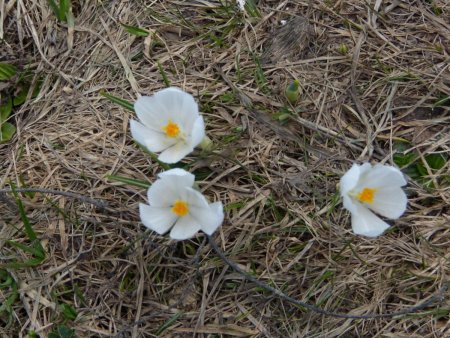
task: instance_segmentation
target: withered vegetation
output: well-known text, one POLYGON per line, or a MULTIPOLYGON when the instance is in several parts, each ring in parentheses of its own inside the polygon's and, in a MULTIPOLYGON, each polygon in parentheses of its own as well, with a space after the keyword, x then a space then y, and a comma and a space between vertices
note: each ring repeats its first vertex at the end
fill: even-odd
MULTIPOLYGON (((201 189, 210 199, 224 202, 227 219, 214 238, 228 256, 247 272, 288 295, 331 311, 359 314, 395 312, 428 298, 450 278, 449 163, 435 171, 424 158, 430 154, 448 154, 449 149, 450 41, 450 9, 446 1, 332 1, 256 0, 256 9, 241 13, 233 1, 196 0, 192 1, 109 1, 87 0, 73 1, 74 26, 58 21, 45 0, 0 0, 0 62, 10 62, 23 71, 29 68, 42 83, 40 93, 15 110, 11 120, 18 128, 13 140, 0 145, 0 188, 15 186, 61 190, 108 202, 107 210, 66 196, 38 194, 20 195, 30 222, 45 250, 47 258, 39 266, 7 270, 17 283, 19 295, 12 305, 12 313, 0 313, 1 337, 24 337, 33 330, 43 338, 63 324, 78 337, 450 337, 449 297, 417 313, 394 318, 359 320, 331 318, 310 312, 278 299, 236 274, 215 254, 202 234, 189 241, 176 242, 149 232, 139 223, 138 204, 146 201, 146 189, 108 179, 107 175, 117 175, 151 183, 162 169, 131 141, 128 122, 135 114, 103 98, 102 91, 132 102, 140 95, 149 95, 165 86, 160 68, 171 83, 195 95, 206 120, 207 132, 216 147, 211 153, 198 151, 185 159, 186 168, 196 174, 201 189), (373 240, 352 234, 349 215, 339 203, 338 181, 354 162, 370 161, 391 164, 400 143, 403 154, 417 154, 411 166, 420 165, 422 177, 407 177, 408 210, 385 235, 373 240), (285 98, 284 88, 298 78, 302 95, 294 108, 285 98), (123 24, 148 30, 148 37, 130 34, 123 24), (63 312, 69 308, 76 311, 76 319, 63 312)), ((12 194, 0 198, 0 265, 29 258, 27 254, 7 241, 28 243, 12 194)), ((11 289, 0 286, 0 303, 5 302, 11 289)))

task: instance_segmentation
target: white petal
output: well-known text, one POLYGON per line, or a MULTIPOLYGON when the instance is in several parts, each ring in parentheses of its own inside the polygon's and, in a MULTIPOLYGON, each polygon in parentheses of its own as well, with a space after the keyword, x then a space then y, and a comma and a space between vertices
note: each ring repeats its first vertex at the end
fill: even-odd
POLYGON ((376 165, 366 172, 361 175, 358 187, 364 188, 365 187, 373 188, 388 187, 398 187, 406 185, 406 181, 401 171, 395 167, 384 165, 376 165))
POLYGON ((360 176, 371 170, 372 166, 370 163, 367 162, 363 163, 360 167, 359 165, 360 172, 360 176))
POLYGON ((190 206, 189 210, 189 214, 194 218, 201 227, 201 229, 205 231, 205 233, 212 234, 217 228, 221 223, 223 219, 220 219, 214 209, 211 209, 209 205, 206 208, 190 206))
POLYGON ((388 218, 395 219, 399 218, 406 210, 407 203, 407 199, 406 195, 403 190, 399 187, 384 187, 377 191, 374 195, 374 200, 372 204, 368 205, 368 207, 376 212, 381 215, 388 218))
POLYGON ((156 93, 152 96, 142 96, 135 102, 134 107, 137 115, 144 125, 158 132, 170 121, 178 124, 182 132, 183 132, 190 136, 194 123, 199 116, 198 107, 193 96, 175 87, 171 87, 162 90, 156 93))
POLYGON ((148 136, 152 131, 139 122, 135 121, 136 120, 131 120, 130 123, 130 129, 133 139, 138 143, 143 146, 145 146, 146 140, 149 136, 148 136))
POLYGON ((340 188, 341 196, 344 196, 357 185, 360 175, 360 166, 356 164, 352 164, 354 165, 341 177, 340 182, 340 188))
POLYGON ((192 237, 200 230, 200 226, 196 220, 192 217, 188 215, 184 216, 185 217, 180 217, 172 229, 170 233, 170 238, 177 240, 183 240, 188 239, 192 237))
POLYGON ((202 116, 198 116, 193 126, 191 134, 191 146, 195 148, 198 144, 200 144, 203 139, 205 136, 205 130, 204 121, 202 116))
POLYGON ((222 203, 218 202, 217 203, 209 204, 206 198, 198 191, 192 188, 185 188, 186 200, 189 206, 189 214, 200 224, 203 231, 208 234, 212 234, 218 227, 223 221, 224 216, 222 203))
POLYGON ((195 177, 194 175, 187 171, 181 168, 172 168, 174 169, 167 170, 163 172, 158 174, 158 178, 172 177, 174 176, 184 178, 182 179, 187 181, 185 182, 190 182, 182 185, 192 187, 194 183, 195 177))
POLYGON ((193 96, 186 92, 185 92, 178 88, 170 87, 156 93, 154 96, 160 105, 164 107, 166 117, 171 120, 180 125, 185 132, 189 134, 195 121, 199 114, 198 110, 198 106, 193 96))
POLYGON ((152 152, 159 152, 173 145, 176 141, 165 136, 163 133, 157 132, 136 121, 132 120, 130 122, 130 129, 132 136, 138 143, 146 148, 152 152))
POLYGON ((148 196, 149 204, 155 206, 167 207, 173 205, 175 200, 185 200, 188 202, 189 197, 188 196, 189 192, 186 191, 187 188, 192 188, 195 180, 195 176, 181 168, 174 168, 159 174, 159 179, 148 189, 148 196))
POLYGON ((362 205, 357 205, 357 212, 351 214, 351 219, 352 227, 355 234, 371 237, 375 237, 380 235, 390 226, 362 205))
POLYGON ((356 203, 347 195, 343 195, 343 202, 344 208, 345 208, 352 213, 357 212, 357 206, 355 205, 356 203))
POLYGON ((204 195, 200 192, 192 188, 186 188, 185 190, 187 203, 191 206, 193 206, 201 208, 208 208, 209 204, 207 200, 204 195))
POLYGON ((166 107, 166 111, 170 112, 192 114, 198 114, 198 106, 193 96, 190 94, 178 88, 174 87, 169 87, 158 92, 154 94, 155 99, 160 103, 166 107))
POLYGON ((158 159, 161 161, 169 164, 178 162, 184 158, 187 154, 191 153, 194 149, 193 147, 183 142, 179 142, 163 151, 159 156, 158 159))
POLYGON ((216 202, 209 205, 210 213, 210 214, 214 215, 214 218, 210 218, 207 222, 206 218, 202 218, 201 225, 201 230, 207 234, 212 235, 223 222, 224 218, 223 206, 221 202, 216 202))
POLYGON ((156 232, 161 235, 165 233, 172 227, 178 217, 175 214, 171 212, 170 208, 159 208, 150 206, 140 203, 139 207, 140 211, 140 217, 143 224, 148 228, 156 232))
POLYGON ((159 132, 162 128, 167 122, 167 112, 165 108, 160 101, 155 98, 155 96, 142 96, 138 98, 134 105, 134 109, 137 115, 140 120, 146 127, 150 128, 155 131, 159 132))
POLYGON ((196 113, 192 113, 193 110, 198 110, 197 105, 195 108, 191 107, 187 107, 181 108, 184 110, 179 113, 175 114, 172 114, 171 118, 175 123, 179 124, 181 132, 187 135, 186 139, 190 139, 192 132, 193 129, 197 119, 200 116, 198 112, 196 113))
POLYGON ((174 202, 178 199, 180 199, 180 193, 179 195, 180 188, 178 180, 169 178, 167 179, 159 179, 154 182, 149 188, 147 194, 149 204, 154 207, 165 207, 167 208, 173 205, 174 202))

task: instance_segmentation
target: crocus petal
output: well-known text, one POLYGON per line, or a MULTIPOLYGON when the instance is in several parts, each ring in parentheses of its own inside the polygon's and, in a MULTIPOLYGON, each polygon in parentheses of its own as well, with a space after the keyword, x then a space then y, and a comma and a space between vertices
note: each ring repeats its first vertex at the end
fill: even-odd
POLYGON ((341 196, 344 196, 357 185, 360 175, 360 166, 356 164, 353 164, 353 165, 350 170, 349 170, 341 177, 340 182, 340 188, 341 196))
POLYGON ((195 179, 195 175, 194 175, 187 171, 181 168, 172 168, 174 169, 167 170, 163 172, 158 174, 159 179, 160 178, 164 178, 169 177, 172 179, 178 179, 177 184, 188 187, 192 187, 194 183, 195 179))
POLYGON ((179 199, 184 200, 188 200, 186 188, 191 188, 194 184, 195 176, 183 169, 179 168, 174 168, 158 174, 159 179, 150 186, 147 193, 149 204, 153 206, 166 207, 173 205, 174 201, 179 199))
POLYGON ((238 6, 241 11, 245 11, 245 6, 246 0, 237 0, 237 2, 238 6))
POLYGON ((210 218, 207 223, 205 217, 201 223, 201 230, 207 234, 212 235, 223 222, 224 218, 223 206, 221 202, 216 202, 209 205, 210 212, 208 213, 214 215, 214 218, 210 218))
POLYGON ((154 96, 160 105, 164 106, 164 116, 169 119, 182 126, 185 131, 189 134, 195 121, 199 114, 198 110, 198 106, 194 98, 191 94, 187 93, 176 87, 169 87, 154 94, 154 96))
POLYGON ((223 221, 224 216, 222 203, 218 202, 212 204, 208 204, 208 202, 204 196, 199 192, 191 188, 185 189, 186 194, 186 198, 188 202, 189 206, 189 214, 201 225, 201 229, 207 234, 211 235, 223 221))
POLYGON ((357 207, 357 212, 353 213, 351 217, 352 228, 355 234, 371 237, 375 237, 381 235, 389 226, 389 225, 362 205, 357 205, 356 203, 357 207))
POLYGON ((143 146, 145 146, 146 141, 149 136, 150 133, 154 133, 154 131, 150 130, 142 124, 141 123, 131 119, 130 124, 130 129, 133 139, 138 143, 143 146))
POLYGON ((193 126, 191 134, 191 146, 195 148, 198 144, 199 145, 205 136, 205 130, 204 121, 202 116, 198 116, 193 126))
POLYGON ((172 229, 170 233, 170 238, 177 240, 183 240, 188 239, 194 236, 201 228, 198 222, 194 218, 189 215, 179 218, 172 229))
POLYGON ((169 87, 158 92, 154 94, 155 99, 156 99, 166 108, 165 111, 170 113, 171 112, 178 114, 182 113, 187 114, 198 114, 198 106, 193 96, 190 94, 178 88, 174 87, 169 87))
POLYGON ((196 220, 198 224, 200 224, 202 230, 203 230, 208 234, 212 234, 222 222, 223 218, 221 219, 214 209, 211 209, 209 205, 204 208, 192 206, 189 208, 189 212, 192 217, 196 220))
POLYGON ((372 204, 368 205, 368 207, 383 216, 392 219, 397 219, 405 212, 407 204, 407 199, 406 195, 403 190, 399 187, 384 187, 377 191, 374 196, 374 200, 372 204))
POLYGON ((372 165, 370 163, 366 162, 367 163, 363 163, 360 167, 359 165, 360 172, 360 176, 365 174, 367 172, 371 170, 372 169, 372 165))
POLYGON ((136 121, 132 120, 130 122, 130 129, 132 136, 138 143, 146 148, 152 152, 159 152, 173 145, 176 141, 165 136, 163 133, 157 132, 136 121))
POLYGON ((344 208, 353 213, 357 212, 357 207, 351 198, 347 195, 343 195, 343 202, 344 208))
POLYGON ((185 143, 179 142, 163 151, 158 157, 159 160, 166 163, 170 163, 169 164, 178 162, 184 158, 187 154, 191 153, 194 149, 192 146, 185 143))
POLYGON ((142 96, 135 102, 134 106, 137 116, 142 123, 139 127, 136 122, 132 122, 132 132, 138 142, 153 152, 161 152, 159 160, 168 163, 175 163, 179 161, 193 150, 202 140, 204 136, 204 125, 203 118, 199 115, 198 106, 193 96, 175 87, 171 87, 160 91, 151 96, 142 96), (174 135, 167 135, 164 131, 170 124, 174 124, 177 129, 174 135), (151 129, 147 132, 144 127, 151 129))
POLYGON ((407 183, 403 175, 400 170, 394 167, 385 165, 376 165, 365 173, 361 174, 359 184, 358 182, 358 187, 368 187, 372 188, 389 187, 400 187, 406 185, 407 183))
POLYGON ((203 194, 196 190, 192 188, 186 188, 185 191, 186 195, 186 199, 189 204, 190 205, 195 206, 201 208, 208 208, 209 204, 207 200, 203 194))
POLYGON ((173 205, 174 201, 180 198, 180 193, 179 195, 180 188, 177 184, 178 180, 166 179, 159 179, 152 184, 149 188, 147 194, 149 204, 154 207, 169 207, 173 205))
POLYGON ((153 130, 158 132, 161 131, 163 126, 167 123, 166 114, 166 110, 163 104, 153 96, 140 96, 134 104, 134 109, 139 119, 144 125, 153 130))
POLYGON ((177 219, 177 216, 171 212, 170 208, 161 208, 150 206, 140 203, 139 207, 140 211, 140 217, 143 224, 148 228, 156 232, 161 235, 167 232, 173 225, 177 219))

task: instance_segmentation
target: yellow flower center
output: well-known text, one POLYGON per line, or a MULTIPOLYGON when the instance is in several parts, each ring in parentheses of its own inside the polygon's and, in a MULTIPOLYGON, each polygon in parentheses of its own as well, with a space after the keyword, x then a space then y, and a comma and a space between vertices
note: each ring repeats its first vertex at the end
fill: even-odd
POLYGON ((174 213, 178 216, 180 217, 184 216, 188 214, 189 210, 187 203, 185 201, 177 200, 174 204, 171 210, 174 213))
POLYGON ((358 200, 365 203, 372 204, 374 201, 374 197, 377 190, 378 189, 368 188, 364 188, 357 196, 358 200))
POLYGON ((179 135, 180 131, 180 129, 178 125, 169 120, 168 124, 162 128, 167 136, 170 137, 176 137, 179 135))

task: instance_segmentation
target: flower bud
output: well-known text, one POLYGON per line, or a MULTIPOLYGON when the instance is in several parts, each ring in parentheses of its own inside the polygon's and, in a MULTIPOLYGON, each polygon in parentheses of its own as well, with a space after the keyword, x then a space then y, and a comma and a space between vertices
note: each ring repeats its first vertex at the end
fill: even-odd
POLYGON ((289 102, 293 105, 297 102, 298 99, 300 94, 299 89, 299 82, 298 80, 294 80, 291 84, 288 85, 285 91, 285 95, 289 102))

